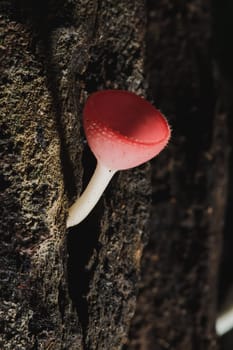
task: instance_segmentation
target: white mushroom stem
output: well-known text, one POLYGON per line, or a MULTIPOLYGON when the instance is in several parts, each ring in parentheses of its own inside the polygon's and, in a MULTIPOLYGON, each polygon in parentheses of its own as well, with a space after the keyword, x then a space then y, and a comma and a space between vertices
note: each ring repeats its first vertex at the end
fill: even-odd
POLYGON ((94 173, 88 185, 85 190, 82 194, 69 209, 69 212, 67 222, 67 228, 74 226, 78 224, 85 219, 90 212, 94 207, 100 198, 111 179, 117 170, 111 170, 98 162, 94 173))
POLYGON ((216 332, 218 336, 221 336, 233 329, 233 307, 231 307, 231 308, 219 316, 216 321, 216 332))

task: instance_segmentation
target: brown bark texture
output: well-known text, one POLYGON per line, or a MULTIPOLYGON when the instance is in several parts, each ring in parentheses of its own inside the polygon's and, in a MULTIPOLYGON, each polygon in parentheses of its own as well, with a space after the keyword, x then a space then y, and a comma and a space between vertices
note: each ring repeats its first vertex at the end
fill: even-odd
MULTIPOLYGON (((220 349, 215 332, 215 320, 217 315, 218 283, 219 264, 224 233, 226 229, 226 214, 230 203, 229 195, 232 191, 230 183, 231 169, 232 123, 229 122, 232 114, 232 94, 229 90, 229 67, 232 67, 232 54, 225 63, 225 71, 228 75, 228 84, 226 83, 219 60, 229 54, 230 32, 224 42, 224 37, 229 29, 229 21, 225 25, 226 16, 221 18, 222 13, 231 10, 225 3, 196 0, 190 1, 156 1, 150 0, 148 5, 147 48, 147 66, 149 93, 164 113, 168 115, 173 129, 173 136, 167 150, 152 162, 153 194, 150 240, 143 254, 141 287, 139 293, 136 312, 131 326, 129 344, 123 348, 129 350, 141 349, 145 350, 154 349, 195 350, 220 349)), ((232 275, 232 259, 227 263, 232 275)), ((221 349, 228 350, 233 347, 221 347, 221 349)), ((232 245, 227 249, 232 252, 232 245)), ((228 14, 230 20, 233 12, 228 14)))
POLYGON ((97 207, 86 221, 68 232, 65 227, 67 208, 81 192, 95 167, 95 161, 86 144, 82 129, 82 109, 86 98, 91 92, 104 88, 125 89, 144 94, 143 61, 144 53, 145 11, 143 1, 84 0, 31 2, 32 1, 5 1, 0 3, 1 115, 0 119, 1 141, 1 260, 0 264, 1 276, 1 329, 0 348, 8 350, 49 349, 119 349, 125 343, 130 322, 135 309, 137 285, 139 278, 140 259, 147 234, 150 200, 150 166, 146 165, 136 169, 117 174, 97 207))
MULTIPOLYGON (((218 1, 202 0, 118 0, 53 0, 34 2, 27 0, 5 0, 0 3, 0 232, 0 348, 8 350, 166 350, 219 350, 214 327, 217 307, 218 275, 223 233, 226 229, 225 215, 229 206, 231 148, 232 124, 229 130, 231 89, 217 63, 225 48, 217 55, 213 48, 213 7, 217 10, 218 1), (171 143, 162 154, 151 162, 134 169, 117 173, 95 209, 80 225, 66 231, 67 209, 86 186, 95 167, 95 160, 87 145, 82 127, 82 109, 89 94, 100 89, 126 89, 147 97, 159 107, 168 118, 173 130, 171 143)), ((227 61, 221 64, 227 69, 227 61)))

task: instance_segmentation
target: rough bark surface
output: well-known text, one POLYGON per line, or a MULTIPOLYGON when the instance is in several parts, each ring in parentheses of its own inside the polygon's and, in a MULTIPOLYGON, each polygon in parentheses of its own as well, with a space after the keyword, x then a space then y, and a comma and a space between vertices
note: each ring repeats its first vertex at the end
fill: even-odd
POLYGON ((129 325, 135 309, 137 288, 142 250, 147 236, 147 227, 150 199, 150 165, 116 175, 103 199, 87 220, 67 233, 65 228, 66 212, 68 206, 81 191, 94 168, 95 162, 87 147, 81 126, 81 111, 86 98, 93 91, 104 88, 128 89, 143 94, 143 59, 145 16, 143 1, 84 0, 31 2, 26 0, 16 1, 7 0, 0 3, 0 44, 1 114, 0 118, 1 176, 1 209, 0 213, 1 249, 0 263, 1 275, 1 328, 0 347, 7 350, 50 349, 120 349, 126 341, 129 325))
POLYGON ((169 1, 165 0, 155 1, 148 1, 147 66, 150 92, 156 103, 169 118, 173 129, 173 139, 165 152, 153 162, 153 207, 151 221, 151 236, 143 257, 142 278, 136 313, 132 322, 129 344, 123 349, 132 350, 160 350, 164 349, 185 350, 205 350, 218 348, 215 332, 218 269, 225 221, 225 210, 228 199, 229 155, 230 146, 229 123, 230 109, 226 102, 226 93, 223 89, 214 59, 212 25, 213 15, 210 1, 195 0, 191 1, 169 1))
MULTIPOLYGON (((34 2, 27 0, 5 0, 0 2, 0 279, 0 348, 8 350, 76 349, 81 350, 218 350, 214 327, 217 305, 217 280, 223 233, 225 233, 224 256, 222 270, 232 265, 232 249, 226 249, 232 241, 232 209, 233 187, 230 182, 232 175, 232 110, 233 82, 231 35, 232 1, 208 0, 132 0, 54 0, 34 2), (152 162, 152 177, 150 164, 116 174, 98 205, 85 221, 67 232, 65 225, 68 207, 86 186, 95 167, 95 160, 86 143, 82 128, 82 109, 88 94, 102 88, 124 88, 144 95, 147 88, 151 99, 167 116, 173 128, 173 137, 168 149, 152 162), (150 238, 142 259, 142 276, 139 284, 142 252, 150 230, 150 238), (215 21, 215 52, 213 52, 213 17, 215 21), (217 67, 214 55, 219 61, 224 80, 217 67), (147 27, 147 47, 145 51, 145 31, 147 27)), ((220 279, 219 304, 232 286, 231 268, 228 277, 220 279)))

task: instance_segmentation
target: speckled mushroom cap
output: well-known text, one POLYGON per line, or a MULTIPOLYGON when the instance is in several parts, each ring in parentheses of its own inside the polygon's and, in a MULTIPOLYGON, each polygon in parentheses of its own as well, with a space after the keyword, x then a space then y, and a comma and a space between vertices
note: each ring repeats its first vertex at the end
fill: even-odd
POLYGON ((93 93, 88 99, 84 108, 84 128, 89 145, 92 151, 98 160, 108 168, 116 170, 121 170, 131 168, 139 165, 149 160, 157 155, 166 145, 170 137, 170 128, 164 116, 153 106, 143 98, 131 92, 120 90, 104 90, 93 93))

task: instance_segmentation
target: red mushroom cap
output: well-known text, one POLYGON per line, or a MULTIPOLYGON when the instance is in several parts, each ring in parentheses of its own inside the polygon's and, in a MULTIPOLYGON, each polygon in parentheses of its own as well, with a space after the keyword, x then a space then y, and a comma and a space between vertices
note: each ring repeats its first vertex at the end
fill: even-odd
POLYGON ((149 160, 158 154, 166 145, 170 137, 170 128, 164 116, 153 106, 143 98, 131 92, 120 90, 103 90, 92 94, 88 99, 84 108, 84 128, 89 145, 98 160, 107 167, 114 170, 121 170, 131 168, 141 164, 149 160))

